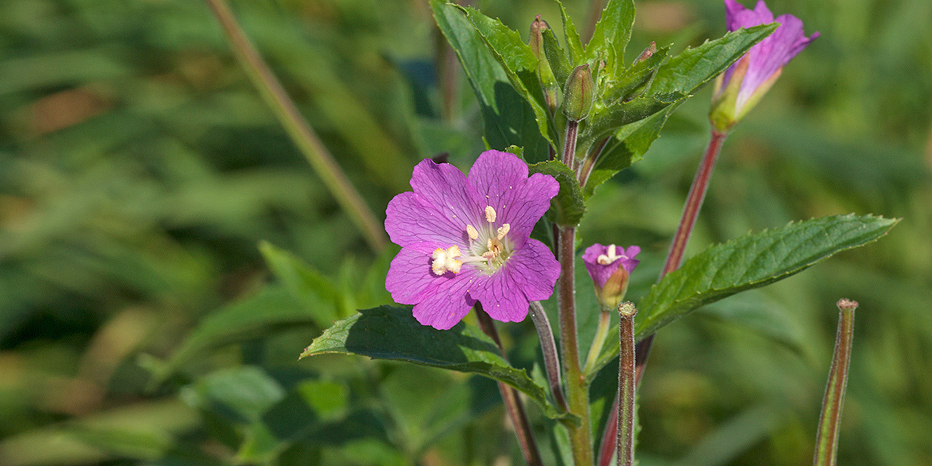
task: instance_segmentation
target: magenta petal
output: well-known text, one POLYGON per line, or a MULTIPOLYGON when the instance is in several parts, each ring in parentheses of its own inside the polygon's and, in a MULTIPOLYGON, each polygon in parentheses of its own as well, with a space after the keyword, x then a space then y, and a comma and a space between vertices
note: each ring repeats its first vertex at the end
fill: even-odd
POLYGON ((386 277, 386 288, 392 296, 393 300, 400 304, 415 304, 423 300, 425 296, 450 279, 450 273, 440 277, 431 272, 431 254, 437 246, 430 243, 417 243, 403 248, 392 261, 386 277))
MULTIPOLYGON (((559 192, 559 184, 552 176, 541 174, 534 174, 526 182, 521 192, 509 192, 504 198, 506 204, 503 208, 502 221, 510 224, 513 233, 512 238, 528 238, 535 225, 550 207, 550 202, 559 192)), ((520 243, 516 243, 516 247, 520 247, 520 243)))
POLYGON ((439 330, 446 330, 451 328, 463 318, 475 304, 476 300, 470 294, 471 288, 475 288, 478 275, 474 269, 464 269, 463 272, 431 289, 424 299, 415 305, 413 309, 413 316, 423 325, 428 325, 439 330))
POLYGON ((426 158, 414 168, 412 178, 410 183, 415 193, 435 207, 436 211, 454 224, 462 225, 464 230, 466 224, 476 224, 485 205, 479 205, 478 194, 467 181, 466 175, 452 165, 447 163, 437 164, 426 158))
POLYGON ((421 242, 432 242, 441 245, 445 248, 455 244, 463 248, 466 241, 466 222, 443 214, 431 203, 422 196, 414 192, 406 192, 397 195, 390 201, 386 210, 385 228, 392 242, 404 247, 411 244, 421 242))
POLYGON ((489 205, 496 209, 499 216, 504 216, 504 210, 508 207, 504 205, 504 197, 510 192, 521 191, 528 178, 528 166, 513 154, 489 149, 481 154, 469 172, 468 178, 470 183, 477 191, 480 201, 485 203, 482 208, 489 205))
POLYGON ((527 315, 529 308, 529 301, 508 275, 503 269, 489 276, 482 276, 470 291, 470 295, 482 303, 482 309, 494 319, 503 322, 518 322, 523 320, 527 315))
POLYGON ((509 279, 515 287, 523 291, 527 299, 531 301, 539 301, 548 299, 553 294, 555 284, 560 274, 560 265, 549 248, 538 240, 529 239, 522 248, 516 250, 509 259, 508 264, 500 271, 507 274, 509 279))
POLYGON ((587 248, 582 256, 583 261, 589 275, 599 288, 603 287, 612 274, 617 268, 617 264, 602 265, 597 262, 597 258, 601 255, 606 254, 609 247, 596 243, 587 248))

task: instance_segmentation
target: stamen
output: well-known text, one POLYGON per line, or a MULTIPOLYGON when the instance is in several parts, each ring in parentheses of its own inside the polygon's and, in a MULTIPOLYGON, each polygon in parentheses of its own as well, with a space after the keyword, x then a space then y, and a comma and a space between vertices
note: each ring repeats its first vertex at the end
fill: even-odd
POLYGON ((458 246, 454 245, 446 250, 438 248, 432 253, 431 258, 432 258, 431 269, 435 275, 442 275, 448 271, 455 273, 459 273, 462 265, 462 261, 455 259, 461 256, 461 252, 458 246))
POLYGON ((466 228, 467 233, 468 237, 472 240, 474 240, 478 239, 479 235, 478 231, 471 225, 467 225, 466 228))
POLYGON ((495 209, 491 206, 487 206, 485 209, 485 215, 487 222, 492 223, 496 220, 496 213, 495 209))
POLYGON ((502 226, 497 229, 497 238, 501 241, 510 230, 510 224, 503 224, 502 226))

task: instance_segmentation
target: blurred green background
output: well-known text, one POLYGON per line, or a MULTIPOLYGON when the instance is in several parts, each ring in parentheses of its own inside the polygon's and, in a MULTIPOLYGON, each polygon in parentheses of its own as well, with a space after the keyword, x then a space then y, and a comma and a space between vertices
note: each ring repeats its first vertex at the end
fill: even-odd
MULTIPOLYGON (((451 465, 522 464, 492 382, 479 378, 346 356, 295 358, 331 322, 360 308, 390 302, 382 286, 389 255, 373 253, 301 156, 238 66, 206 4, 189 0, 11 0, 0 6, 0 465, 208 465, 212 464, 451 465)), ((641 393, 639 457, 642 465, 802 465, 811 462, 814 434, 834 337, 839 297, 860 301, 840 447, 840 465, 932 466, 932 27, 932 3, 927 0, 770 0, 773 12, 794 14, 823 35, 785 69, 778 83, 726 143, 689 251, 745 233, 801 219, 852 212, 904 218, 888 237, 769 287, 730 298, 665 328, 658 337, 641 393)), ((481 119, 470 87, 438 37, 426 2, 358 0, 233 0, 239 21, 380 220, 389 198, 405 189, 414 163, 445 152, 464 170, 482 149, 481 119)), ((581 228, 584 243, 640 244, 645 250, 628 294, 636 301, 655 280, 705 142, 708 88, 678 110, 644 160, 598 189, 581 228)), ((632 51, 655 41, 681 49, 724 34, 724 7, 719 0, 639 1, 632 51)), ((537 13, 559 30, 559 12, 549 0, 474 3, 523 35, 537 13)), ((528 322, 501 327, 516 363, 531 367, 536 356, 528 322)), ((567 8, 584 31, 592 29, 593 5, 567 0, 567 8)), ((549 464, 555 464, 537 407, 528 406, 549 464)))

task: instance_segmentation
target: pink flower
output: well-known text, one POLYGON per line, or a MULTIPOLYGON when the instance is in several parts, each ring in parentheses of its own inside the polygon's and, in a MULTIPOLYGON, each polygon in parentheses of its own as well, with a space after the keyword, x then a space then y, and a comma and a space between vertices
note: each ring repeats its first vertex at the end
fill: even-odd
POLYGON ((634 245, 627 248, 620 248, 613 245, 606 246, 596 243, 586 249, 582 257, 586 268, 594 283, 597 298, 604 309, 609 310, 614 310, 624 297, 627 287, 629 275, 640 262, 634 258, 641 251, 640 247, 634 245))
POLYGON ((786 13, 775 19, 763 0, 759 0, 753 10, 747 9, 735 0, 724 0, 726 8, 726 22, 729 31, 775 22, 780 24, 773 34, 751 48, 746 55, 730 66, 716 82, 713 103, 712 119, 717 129, 726 131, 744 116, 770 88, 779 76, 783 67, 815 39, 820 35, 817 31, 809 37, 805 37, 802 20, 786 13))
POLYGON ((559 192, 559 184, 552 176, 540 174, 528 175, 528 166, 513 154, 491 150, 481 154, 467 176, 452 165, 424 160, 415 167, 411 181, 413 192, 405 192, 394 197, 387 207, 385 227, 392 241, 403 247, 391 263, 385 286, 397 303, 414 305, 413 316, 422 324, 443 330, 451 328, 463 318, 478 301, 492 318, 505 322, 522 321, 527 314, 530 302, 550 298, 561 270, 548 246, 529 237, 534 226, 550 206, 550 200, 559 192))

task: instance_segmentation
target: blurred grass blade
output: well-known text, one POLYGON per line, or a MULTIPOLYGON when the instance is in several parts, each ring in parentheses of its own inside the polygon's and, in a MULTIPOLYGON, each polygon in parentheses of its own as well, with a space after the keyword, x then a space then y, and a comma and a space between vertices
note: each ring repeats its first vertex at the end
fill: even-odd
POLYGON ((365 239, 374 250, 383 251, 387 245, 387 238, 382 227, 313 130, 304 119, 277 79, 259 55, 236 21, 229 8, 223 0, 206 0, 222 27, 238 60, 249 77, 284 127, 286 131, 342 207, 361 230, 365 239))
POLYGON ((836 461, 837 446, 841 417, 844 401, 851 350, 853 340, 854 312, 859 303, 842 298, 837 304, 839 311, 839 320, 832 363, 823 400, 816 440, 816 447, 813 464, 817 466, 834 466, 836 461))

